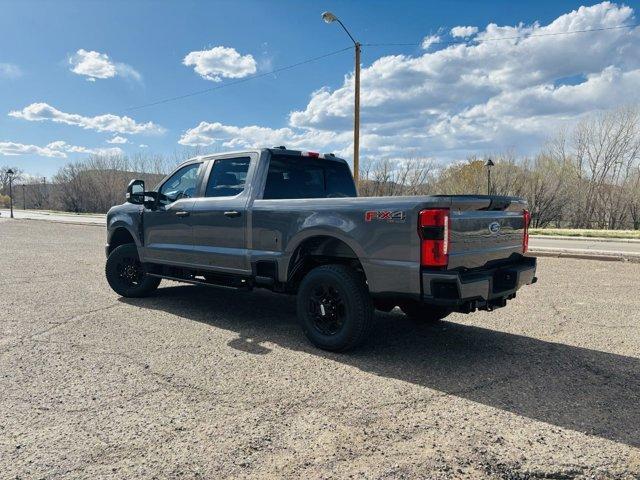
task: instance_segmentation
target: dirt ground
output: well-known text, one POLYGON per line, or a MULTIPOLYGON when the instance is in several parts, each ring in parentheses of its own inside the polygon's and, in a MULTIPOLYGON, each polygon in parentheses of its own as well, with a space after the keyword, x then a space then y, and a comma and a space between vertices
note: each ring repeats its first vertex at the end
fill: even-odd
POLYGON ((350 354, 331 354, 310 347, 296 323, 294 299, 264 291, 238 292, 164 282, 154 297, 123 300, 110 290, 104 278, 104 228, 21 220, 0 220, 0 477, 5 478, 487 478, 640 478, 640 264, 545 258, 539 260, 539 283, 524 289, 506 308, 490 313, 454 314, 436 326, 411 322, 398 311, 377 315, 373 336, 365 346, 350 354))

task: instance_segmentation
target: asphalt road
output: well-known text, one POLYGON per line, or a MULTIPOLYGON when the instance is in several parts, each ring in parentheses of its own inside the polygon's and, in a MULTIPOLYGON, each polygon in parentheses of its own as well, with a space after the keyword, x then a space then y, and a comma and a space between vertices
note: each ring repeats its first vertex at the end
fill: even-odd
POLYGON ((373 336, 363 348, 351 354, 329 354, 308 345, 296 324, 294 299, 262 291, 238 292, 164 282, 156 295, 145 299, 120 299, 104 281, 103 228, 34 221, 0 221, 0 470, 2 478, 382 478, 639 478, 640 466, 640 264, 549 258, 540 258, 538 283, 525 289, 505 308, 491 313, 455 314, 438 325, 413 323, 397 311, 377 315, 373 336))

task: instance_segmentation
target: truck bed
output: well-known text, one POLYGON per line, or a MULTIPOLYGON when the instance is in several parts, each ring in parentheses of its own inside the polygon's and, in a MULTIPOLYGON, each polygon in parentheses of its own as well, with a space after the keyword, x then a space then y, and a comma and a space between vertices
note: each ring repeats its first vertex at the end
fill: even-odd
POLYGON ((312 236, 332 235, 346 243, 358 257, 364 267, 371 292, 405 292, 416 294, 421 292, 420 238, 418 234, 418 218, 422 209, 445 208, 450 212, 449 262, 448 269, 462 269, 479 268, 490 262, 522 255, 524 230, 523 211, 526 203, 514 197, 458 195, 454 196, 369 197, 283 200, 255 200, 251 211, 250 230, 252 263, 265 258, 278 258, 281 277, 286 278, 288 261, 300 244, 312 236))

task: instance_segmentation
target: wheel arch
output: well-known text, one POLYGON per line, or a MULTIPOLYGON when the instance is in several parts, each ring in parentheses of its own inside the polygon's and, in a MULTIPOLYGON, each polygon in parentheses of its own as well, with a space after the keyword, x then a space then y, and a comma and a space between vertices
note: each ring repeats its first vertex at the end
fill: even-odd
POLYGON ((344 264, 350 266, 361 273, 366 281, 366 272, 358 252, 359 248, 342 235, 335 232, 317 231, 319 232, 310 233, 299 239, 292 248, 285 264, 285 270, 280 278, 284 278, 289 290, 295 290, 304 276, 313 268, 320 265, 332 263, 344 264))
POLYGON ((109 253, 119 246, 126 244, 133 244, 139 246, 135 235, 126 225, 122 224, 117 224, 112 226, 109 236, 108 241, 108 253, 109 253))

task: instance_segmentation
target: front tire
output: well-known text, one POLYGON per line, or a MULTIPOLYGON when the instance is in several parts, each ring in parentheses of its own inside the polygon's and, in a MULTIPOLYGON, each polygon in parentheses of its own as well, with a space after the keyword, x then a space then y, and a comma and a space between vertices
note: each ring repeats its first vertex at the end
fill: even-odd
POLYGON ((150 276, 144 272, 144 268, 139 259, 137 248, 135 244, 127 244, 116 247, 110 254, 107 259, 105 270, 106 277, 110 286, 115 292, 124 297, 144 297, 156 290, 161 281, 159 278, 150 276))
POLYGON ((341 352, 353 349, 363 342, 370 330, 373 320, 373 305, 364 279, 358 272, 344 265, 323 265, 312 270, 305 276, 300 285, 297 296, 297 314, 303 330, 308 339, 317 347, 325 350, 341 352))

